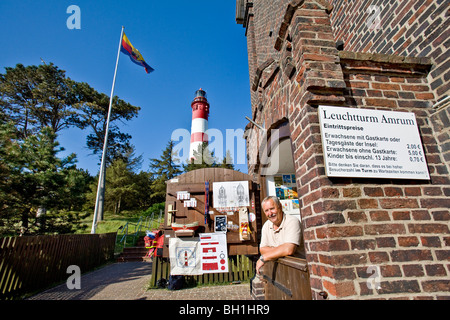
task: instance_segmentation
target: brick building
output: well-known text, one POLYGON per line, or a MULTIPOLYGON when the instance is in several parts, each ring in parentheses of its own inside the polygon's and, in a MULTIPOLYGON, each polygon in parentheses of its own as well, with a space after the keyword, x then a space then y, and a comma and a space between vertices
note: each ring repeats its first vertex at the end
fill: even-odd
POLYGON ((261 186, 262 196, 274 193, 277 175, 294 174, 299 206, 290 208, 292 214, 297 214, 301 218, 312 299, 450 299, 450 240, 449 225, 450 192, 449 181, 450 159, 450 113, 449 108, 450 70, 449 3, 443 0, 257 0, 236 0, 236 21, 244 27, 247 40, 251 97, 251 119, 246 129, 249 172, 261 186), (320 105, 351 108, 356 112, 363 109, 411 112, 415 114, 429 174, 427 180, 353 177, 330 177, 326 170, 318 109, 320 105), (277 159, 265 151, 268 145, 278 149, 281 155, 277 159), (378 283, 370 282, 376 275, 378 283))

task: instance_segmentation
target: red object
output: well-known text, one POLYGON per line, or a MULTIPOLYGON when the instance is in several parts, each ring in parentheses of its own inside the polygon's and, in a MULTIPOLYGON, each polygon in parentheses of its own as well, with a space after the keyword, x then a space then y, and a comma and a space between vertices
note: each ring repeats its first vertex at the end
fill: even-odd
POLYGON ((191 136, 191 142, 195 142, 199 141, 208 142, 208 135, 206 133, 200 132, 193 132, 191 136))
POLYGON ((198 222, 197 221, 187 224, 182 224, 174 223, 173 222, 171 226, 174 231, 183 230, 193 230, 195 231, 199 226, 198 222))
POLYGON ((201 243, 201 245, 219 245, 219 242, 211 242, 209 243, 201 243))
POLYGON ((164 235, 163 234, 159 234, 157 235, 156 246, 156 256, 161 257, 163 253, 164 237, 164 235))
POLYGON ((209 110, 210 106, 207 99, 206 94, 206 92, 201 88, 195 92, 195 97, 191 104, 192 112, 192 119, 202 118, 203 119, 208 120, 209 116, 209 110))
POLYGON ((218 270, 218 264, 216 263, 203 263, 203 270, 218 270))
POLYGON ((146 236, 144 237, 145 247, 148 248, 152 247, 153 239, 149 238, 151 237, 146 236))
POLYGON ((151 257, 152 255, 157 256, 162 256, 163 250, 164 241, 164 237, 161 231, 162 230, 157 230, 152 232, 155 234, 155 238, 153 239, 147 236, 144 237, 145 245, 145 247, 150 249, 147 255, 147 256, 151 257))

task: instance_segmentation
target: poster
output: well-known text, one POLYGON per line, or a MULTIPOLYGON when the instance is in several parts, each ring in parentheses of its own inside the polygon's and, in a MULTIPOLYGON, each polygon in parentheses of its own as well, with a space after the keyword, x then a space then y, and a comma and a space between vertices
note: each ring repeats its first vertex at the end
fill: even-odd
POLYGON ((288 214, 295 215, 299 215, 299 208, 300 210, 295 174, 280 173, 273 176, 267 176, 267 186, 269 195, 273 195, 279 198, 284 212, 288 214))
POLYGON ((203 274, 201 267, 201 255, 199 251, 199 243, 198 238, 189 238, 189 240, 182 238, 169 238, 169 253, 171 270, 170 273, 172 275, 199 275, 203 274))
POLYGON ((206 233, 199 234, 199 238, 169 238, 169 253, 171 270, 170 275, 201 275, 207 273, 217 273, 228 272, 228 258, 226 233, 206 233))
POLYGON ((227 232, 227 216, 223 215, 219 216, 215 215, 214 218, 214 231, 217 232, 227 232))
POLYGON ((415 114, 411 112, 401 112, 381 110, 327 106, 318 106, 319 117, 326 172, 326 176, 335 177, 386 178, 393 179, 415 179, 426 180, 430 179, 424 151, 418 129, 415 114))
POLYGON ((205 233, 200 235, 200 243, 199 247, 201 252, 201 271, 204 273, 215 273, 228 272, 228 257, 227 248, 226 233, 205 233))
POLYGON ((281 175, 276 175, 274 176, 275 190, 276 196, 281 200, 291 200, 298 199, 297 188, 296 183, 296 179, 294 174, 279 174, 281 175))
POLYGON ((250 206, 249 187, 249 181, 233 181, 229 182, 213 182, 213 208, 237 208, 246 206, 250 206))

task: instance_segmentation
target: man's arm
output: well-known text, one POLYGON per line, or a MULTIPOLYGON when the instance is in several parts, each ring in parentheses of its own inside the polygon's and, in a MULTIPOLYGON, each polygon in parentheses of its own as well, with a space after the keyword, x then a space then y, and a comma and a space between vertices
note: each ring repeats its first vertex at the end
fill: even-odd
POLYGON ((278 259, 278 258, 294 254, 297 246, 293 243, 285 243, 277 247, 261 247, 260 249, 261 255, 263 255, 265 261, 269 261, 278 259))

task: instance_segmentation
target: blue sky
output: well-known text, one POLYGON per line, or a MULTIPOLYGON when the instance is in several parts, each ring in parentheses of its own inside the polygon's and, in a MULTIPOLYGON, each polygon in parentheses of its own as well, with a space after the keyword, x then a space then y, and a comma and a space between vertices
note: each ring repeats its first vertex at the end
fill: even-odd
MULTIPOLYGON (((247 52, 245 30, 235 22, 235 1, 190 0, 158 1, 154 0, 140 1, 73 0, 69 1, 15 0, 0 0, 0 20, 4 48, 0 53, 1 74, 5 72, 4 67, 14 67, 18 62, 27 65, 40 65, 42 59, 47 63, 51 62, 66 72, 66 76, 80 82, 86 82, 100 92, 110 95, 121 29, 124 25, 127 37, 143 56, 147 63, 155 69, 154 73, 146 74, 143 68, 132 63, 125 54, 120 55, 114 94, 126 101, 141 108, 139 116, 120 126, 123 131, 132 135, 131 143, 136 147, 136 155, 142 155, 144 160, 141 170, 148 171, 148 158, 158 158, 176 129, 190 130, 191 120, 190 104, 197 89, 202 88, 206 91, 211 108, 209 126, 226 135, 226 130, 243 130, 248 121, 244 118, 251 115, 247 52), (65 12, 70 5, 77 5, 80 9, 80 29, 69 29, 66 24, 72 13, 65 12)), ((67 151, 59 157, 71 152, 77 153, 78 167, 88 169, 91 174, 97 174, 99 167, 98 156, 92 156, 86 147, 86 132, 76 129, 62 131, 58 140, 67 151)), ((242 172, 248 172, 244 164, 235 166, 242 172)), ((239 150, 233 150, 236 159, 239 150)))

